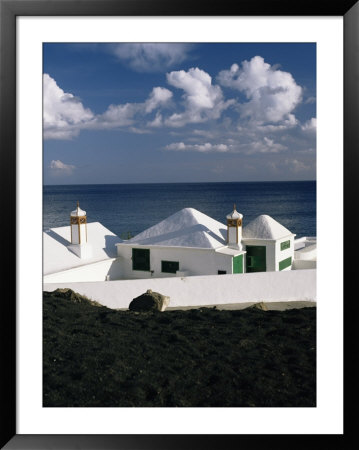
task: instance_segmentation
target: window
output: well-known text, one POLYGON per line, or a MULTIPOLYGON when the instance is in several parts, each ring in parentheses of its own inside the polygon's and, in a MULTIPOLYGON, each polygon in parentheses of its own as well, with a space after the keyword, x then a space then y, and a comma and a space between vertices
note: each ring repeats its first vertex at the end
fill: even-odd
POLYGON ((161 271, 165 273, 173 273, 175 274, 179 269, 179 262, 171 261, 161 261, 161 271))
POLYGON ((281 251, 286 249, 290 248, 290 240, 286 241, 285 241, 280 244, 281 251))
POLYGON ((279 263, 279 270, 282 270, 288 267, 292 264, 292 258, 290 257, 285 259, 280 262, 279 263))
POLYGON ((133 248, 132 251, 132 270, 150 271, 150 250, 148 249, 143 249, 133 248))
POLYGON ((218 275, 222 275, 228 273, 224 270, 218 270, 218 275))

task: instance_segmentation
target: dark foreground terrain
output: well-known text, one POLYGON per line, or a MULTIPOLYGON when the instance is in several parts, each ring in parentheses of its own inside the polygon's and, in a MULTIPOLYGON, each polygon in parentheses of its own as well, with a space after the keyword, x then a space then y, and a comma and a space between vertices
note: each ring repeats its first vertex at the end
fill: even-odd
POLYGON ((92 303, 71 291, 67 293, 44 293, 43 316, 43 405, 50 407, 146 407, 150 406, 179 407, 243 407, 316 406, 316 308, 293 309, 285 311, 266 311, 250 308, 234 311, 205 308, 182 311, 175 310, 162 312, 140 313, 112 310, 92 303))

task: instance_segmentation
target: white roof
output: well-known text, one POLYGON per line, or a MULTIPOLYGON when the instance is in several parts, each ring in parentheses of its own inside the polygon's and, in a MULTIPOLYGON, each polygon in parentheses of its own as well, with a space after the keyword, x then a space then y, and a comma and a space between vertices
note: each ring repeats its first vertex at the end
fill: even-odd
POLYGON ((136 244, 150 246, 150 245, 191 247, 202 248, 210 248, 214 249, 226 245, 226 239, 227 227, 223 224, 217 221, 193 208, 184 208, 176 213, 155 225, 147 229, 125 243, 128 244, 136 244))
POLYGON ((217 250, 215 251, 218 253, 219 253, 227 255, 236 256, 241 254, 245 254, 247 252, 242 250, 232 248, 230 247, 224 247, 217 250))
POLYGON ((71 233, 70 226, 51 228, 43 233, 43 266, 44 274, 49 274, 100 261, 116 257, 117 255, 116 243, 122 242, 121 239, 98 222, 87 223, 87 230, 88 242, 92 247, 92 257, 88 259, 82 259, 75 255, 67 246, 71 244, 71 233))
POLYGON ((277 240, 292 234, 291 232, 271 217, 267 215, 260 215, 243 228, 243 232, 242 233, 243 239, 260 239, 277 240))

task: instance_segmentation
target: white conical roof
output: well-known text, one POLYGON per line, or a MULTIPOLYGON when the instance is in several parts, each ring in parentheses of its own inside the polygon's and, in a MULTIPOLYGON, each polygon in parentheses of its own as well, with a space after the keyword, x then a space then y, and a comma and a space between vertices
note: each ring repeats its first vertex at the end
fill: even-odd
POLYGON ((77 202, 77 208, 73 211, 71 212, 71 216, 73 217, 84 216, 86 215, 86 211, 82 210, 79 206, 79 202, 77 202))
POLYGON ((227 227, 223 224, 217 221, 193 208, 184 208, 166 219, 151 227, 125 242, 131 244, 169 246, 175 246, 205 248, 218 248, 226 245, 226 239, 227 227))
POLYGON ((271 217, 267 215, 260 215, 243 228, 243 233, 242 235, 244 239, 263 239, 276 240, 292 234, 291 232, 271 217))
POLYGON ((243 215, 236 210, 236 205, 234 205, 234 208, 232 212, 225 217, 228 219, 242 219, 243 217, 243 215))

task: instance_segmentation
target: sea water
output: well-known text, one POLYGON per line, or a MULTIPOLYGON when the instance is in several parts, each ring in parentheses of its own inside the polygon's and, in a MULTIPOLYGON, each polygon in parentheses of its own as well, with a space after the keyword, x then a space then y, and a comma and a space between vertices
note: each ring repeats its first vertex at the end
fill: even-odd
POLYGON ((299 237, 306 236, 316 236, 316 181, 297 181, 293 182, 234 182, 212 183, 184 183, 73 185, 46 185, 43 190, 43 228, 45 229, 69 225, 70 212, 75 209, 78 200, 82 209, 86 211, 88 222, 100 222, 112 232, 124 239, 133 236, 163 220, 181 209, 191 207, 225 224, 227 214, 232 212, 234 203, 239 212, 243 214, 243 227, 260 214, 267 214, 299 237))

